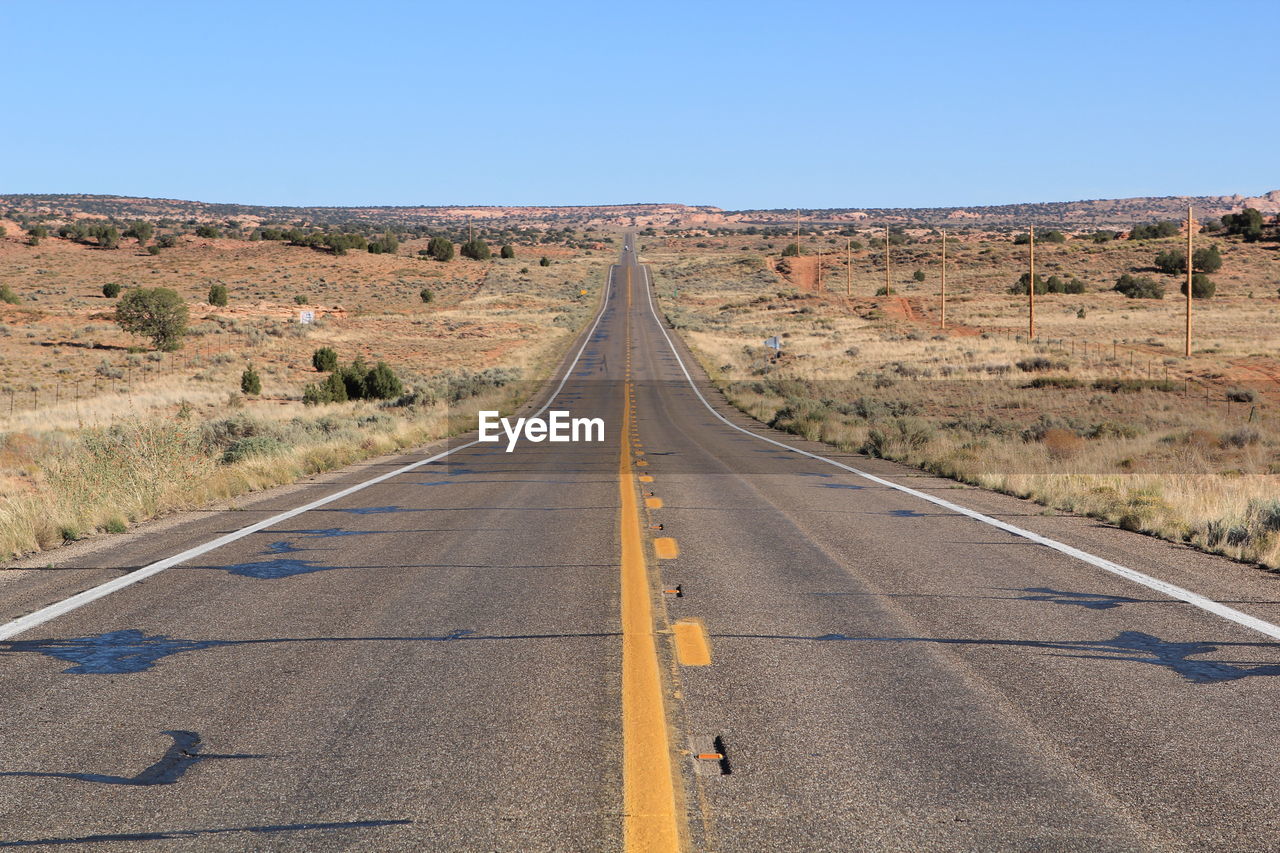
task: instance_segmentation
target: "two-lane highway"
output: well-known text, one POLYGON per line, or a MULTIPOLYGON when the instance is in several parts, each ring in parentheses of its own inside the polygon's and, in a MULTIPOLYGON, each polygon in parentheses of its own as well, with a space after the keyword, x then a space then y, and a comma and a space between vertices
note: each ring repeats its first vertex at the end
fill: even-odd
POLYGON ((191 548, 200 553, 95 599, 0 629, 5 716, 0 725, 0 847, 133 849, 460 850, 1266 850, 1278 847, 1273 785, 1280 775, 1274 748, 1280 607, 1271 578, 1239 565, 930 477, 886 462, 849 457, 769 431, 731 411, 708 389, 684 345, 664 327, 630 237, 607 285, 600 312, 536 406, 605 420, 604 442, 477 443, 467 436, 433 462, 416 455, 349 470, 312 490, 277 492, 239 511, 213 514, 0 581, 1 618, 12 621, 191 548), (212 549, 204 544, 260 524, 212 549))

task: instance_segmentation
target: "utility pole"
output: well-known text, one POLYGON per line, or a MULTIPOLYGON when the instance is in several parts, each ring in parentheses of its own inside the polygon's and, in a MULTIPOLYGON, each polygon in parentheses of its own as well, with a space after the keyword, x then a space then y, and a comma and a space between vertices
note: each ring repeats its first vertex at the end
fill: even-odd
POLYGON ((1034 226, 1031 226, 1029 234, 1030 240, 1029 270, 1030 276, 1028 284, 1029 296, 1029 340, 1034 341, 1035 333, 1035 253, 1034 226))
POLYGON ((852 238, 848 236, 846 250, 846 298, 851 297, 851 246, 852 238))
POLYGON ((946 234, 945 229, 941 229, 942 239, 942 262, 941 285, 941 328, 946 329, 946 234))
POLYGON ((886 297, 891 295, 890 260, 890 230, 888 226, 885 227, 885 293, 886 297))
POLYGON ((1185 308, 1185 334, 1184 357, 1190 358, 1192 347, 1192 303, 1193 295, 1192 291, 1193 271, 1193 221, 1192 206, 1188 204, 1187 215, 1187 245, 1186 254, 1187 270, 1185 308))

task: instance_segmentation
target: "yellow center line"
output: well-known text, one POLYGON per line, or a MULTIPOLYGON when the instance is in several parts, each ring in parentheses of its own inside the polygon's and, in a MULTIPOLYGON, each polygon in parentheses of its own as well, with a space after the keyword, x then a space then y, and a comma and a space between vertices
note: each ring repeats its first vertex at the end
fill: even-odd
MULTIPOLYGON (((650 585, 641 536, 641 523, 631 457, 626 439, 631 427, 631 411, 624 405, 619 458, 621 573, 623 776, 624 784, 624 846, 629 853, 681 850, 681 838, 687 834, 678 815, 662 685, 653 620, 650 585)), ((628 306, 631 298, 630 271, 627 267, 628 306)), ((630 397, 630 379, 624 385, 630 397)))

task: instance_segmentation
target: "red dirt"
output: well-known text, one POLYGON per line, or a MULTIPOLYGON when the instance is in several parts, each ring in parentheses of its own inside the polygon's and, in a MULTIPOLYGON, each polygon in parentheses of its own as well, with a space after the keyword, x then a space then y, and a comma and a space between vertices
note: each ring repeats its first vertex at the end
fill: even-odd
POLYGON ((800 256, 784 258, 791 270, 783 276, 793 285, 802 290, 812 292, 817 290, 818 275, 817 270, 817 258, 812 256, 800 256))
POLYGON ((1277 386, 1280 382, 1280 365, 1272 358, 1261 356, 1251 356, 1234 360, 1228 362, 1231 368, 1227 374, 1227 378, 1235 378, 1242 382, 1252 384, 1263 383, 1271 387, 1277 386))

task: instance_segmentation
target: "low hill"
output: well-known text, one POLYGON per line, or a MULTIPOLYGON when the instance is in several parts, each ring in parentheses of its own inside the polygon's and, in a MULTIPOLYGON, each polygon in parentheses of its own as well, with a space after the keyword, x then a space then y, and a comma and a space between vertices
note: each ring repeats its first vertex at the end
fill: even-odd
POLYGON ((278 207, 103 195, 47 194, 0 195, 0 214, 12 219, 35 217, 62 219, 90 217, 128 221, 140 219, 191 224, 233 220, 244 226, 338 226, 368 230, 454 228, 471 222, 488 227, 635 227, 712 228, 786 225, 798 222, 837 224, 963 225, 980 228, 1024 227, 1027 223, 1073 229, 1124 227, 1153 220, 1181 218, 1191 203, 1198 218, 1216 217, 1251 206, 1266 214, 1280 213, 1280 189, 1262 195, 1182 196, 1030 203, 972 207, 725 210, 714 206, 674 204, 632 204, 589 206, 482 206, 278 207))

